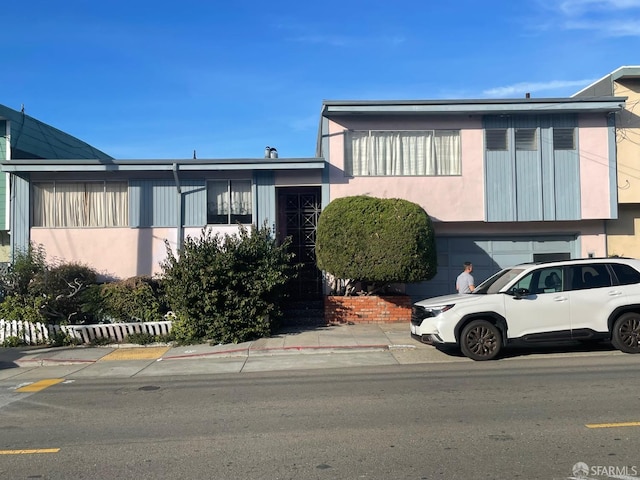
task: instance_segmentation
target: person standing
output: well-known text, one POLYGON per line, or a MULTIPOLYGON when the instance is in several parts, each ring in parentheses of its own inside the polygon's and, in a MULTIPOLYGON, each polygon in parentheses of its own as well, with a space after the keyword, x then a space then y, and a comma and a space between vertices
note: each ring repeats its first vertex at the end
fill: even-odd
POLYGON ((475 289, 475 284, 473 276, 470 274, 473 270, 473 266, 471 262, 464 262, 464 271, 457 276, 456 285, 456 289, 459 293, 464 294, 468 294, 472 293, 475 289))

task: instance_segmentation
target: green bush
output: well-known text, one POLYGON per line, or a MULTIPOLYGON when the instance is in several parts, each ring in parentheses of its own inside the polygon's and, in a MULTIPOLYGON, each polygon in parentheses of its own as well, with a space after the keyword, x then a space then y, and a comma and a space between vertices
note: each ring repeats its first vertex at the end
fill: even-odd
POLYGON ((96 272, 88 266, 73 262, 69 263, 47 264, 44 248, 31 245, 25 252, 17 252, 6 273, 0 276, 0 288, 2 292, 2 301, 0 305, 0 317, 7 320, 18 320, 61 324, 90 322, 92 318, 83 307, 85 303, 84 295, 90 286, 96 282, 96 272))
POLYGON ((317 266, 338 278, 355 280, 372 284, 378 288, 390 283, 409 283, 428 280, 434 277, 437 272, 436 246, 433 228, 428 214, 417 204, 402 199, 382 199, 365 196, 354 196, 334 200, 323 210, 319 218, 317 230, 316 249, 317 266))
POLYGON ((91 267, 75 262, 70 262, 49 266, 43 271, 35 274, 28 288, 29 295, 36 297, 42 297, 46 299, 44 313, 49 322, 61 324, 74 324, 90 322, 94 319, 84 311, 83 304, 85 303, 84 294, 90 286, 96 283, 97 273, 91 267))
POLYGON ((186 238, 182 251, 176 257, 167 244, 167 258, 162 264, 163 282, 169 305, 177 318, 172 329, 177 341, 185 343, 207 339, 214 342, 229 343, 241 342, 271 334, 273 322, 281 317, 280 303, 285 294, 285 286, 295 273, 292 264, 293 255, 287 251, 291 240, 278 245, 266 226, 259 229, 253 226, 249 229, 240 225, 238 235, 213 235, 210 229, 203 229, 200 238, 186 238))
POLYGON ((41 296, 17 295, 12 295, 5 298, 0 305, 0 318, 9 321, 24 321, 36 323, 48 323, 48 319, 45 314, 46 298, 41 296))
POLYGON ((46 257, 45 252, 42 246, 38 246, 30 245, 26 251, 20 251, 16 252, 13 261, 9 266, 6 272, 0 275, 0 280, 1 298, 3 299, 9 296, 21 296, 28 295, 29 287, 36 276, 47 271, 46 257))
POLYGON ((99 290, 99 299, 95 299, 93 305, 100 304, 102 317, 124 322, 135 321, 161 321, 167 311, 160 281, 148 276, 136 276, 129 279, 107 283, 101 286, 99 290))

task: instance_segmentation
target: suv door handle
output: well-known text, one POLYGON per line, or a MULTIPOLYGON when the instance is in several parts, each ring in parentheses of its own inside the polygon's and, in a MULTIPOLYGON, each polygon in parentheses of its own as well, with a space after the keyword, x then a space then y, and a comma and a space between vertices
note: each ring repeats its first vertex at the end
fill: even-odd
POLYGON ((622 295, 622 292, 620 291, 610 291, 608 295, 613 297, 614 296, 618 296, 622 295))
POLYGON ((567 300, 568 300, 568 298, 564 296, 558 296, 553 298, 553 300, 556 302, 563 302, 567 300))

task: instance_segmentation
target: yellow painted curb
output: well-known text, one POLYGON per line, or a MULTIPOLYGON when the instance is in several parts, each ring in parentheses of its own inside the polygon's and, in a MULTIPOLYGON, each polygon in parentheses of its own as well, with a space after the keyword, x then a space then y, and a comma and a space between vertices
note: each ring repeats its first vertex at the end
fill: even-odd
POLYGON ((156 359, 161 357, 172 347, 166 347, 148 347, 126 348, 120 348, 105 356, 98 360, 99 361, 137 360, 156 359))

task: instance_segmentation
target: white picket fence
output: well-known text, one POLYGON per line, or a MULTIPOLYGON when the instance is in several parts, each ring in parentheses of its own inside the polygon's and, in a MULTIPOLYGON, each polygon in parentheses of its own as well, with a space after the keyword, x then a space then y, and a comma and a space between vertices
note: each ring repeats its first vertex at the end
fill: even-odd
POLYGON ((172 321, 145 322, 133 323, 118 323, 87 325, 50 325, 39 323, 0 320, 0 345, 4 343, 5 339, 11 337, 17 337, 23 344, 30 345, 46 344, 51 337, 62 331, 70 337, 84 343, 90 343, 95 339, 108 338, 115 342, 122 342, 130 335, 136 333, 148 333, 154 335, 164 335, 170 333, 172 326, 172 321))

